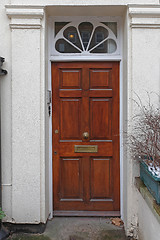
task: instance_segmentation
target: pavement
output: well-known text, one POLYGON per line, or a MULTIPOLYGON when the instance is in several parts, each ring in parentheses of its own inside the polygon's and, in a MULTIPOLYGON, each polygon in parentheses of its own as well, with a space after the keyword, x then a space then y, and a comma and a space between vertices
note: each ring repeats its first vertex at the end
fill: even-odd
POLYGON ((45 232, 45 236, 47 236, 52 240, 112 240, 110 239, 119 240, 126 240, 125 235, 123 227, 118 227, 112 224, 110 219, 108 218, 97 217, 97 218, 89 217, 91 218, 85 217, 77 217, 79 218, 73 217, 57 217, 50 221, 48 222, 47 227, 45 232))
POLYGON ((100 217, 56 217, 49 221, 48 221, 45 232, 42 234, 14 234, 7 239, 22 240, 126 240, 125 234, 124 230, 123 225, 119 227, 112 224, 110 218, 100 217))

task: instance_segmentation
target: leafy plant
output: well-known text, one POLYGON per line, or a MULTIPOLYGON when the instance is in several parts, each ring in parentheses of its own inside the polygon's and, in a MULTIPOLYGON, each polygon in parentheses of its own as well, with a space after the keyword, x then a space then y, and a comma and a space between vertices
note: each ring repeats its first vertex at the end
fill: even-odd
POLYGON ((1 220, 6 216, 3 210, 0 208, 0 220, 1 220))

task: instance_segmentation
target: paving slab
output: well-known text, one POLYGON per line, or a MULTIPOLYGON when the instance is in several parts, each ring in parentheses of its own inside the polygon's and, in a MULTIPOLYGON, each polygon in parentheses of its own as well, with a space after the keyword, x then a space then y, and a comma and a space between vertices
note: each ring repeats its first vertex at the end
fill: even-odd
POLYGON ((17 234, 14 234, 7 239, 9 240, 126 240, 125 233, 123 227, 124 226, 117 227, 119 226, 116 226, 111 223, 111 219, 103 217, 56 217, 49 221, 48 221, 45 232, 42 234, 25 234, 21 233, 17 234))
POLYGON ((49 237, 52 240, 126 240, 126 239, 123 227, 118 227, 112 224, 110 218, 94 217, 55 217, 57 218, 53 218, 53 220, 48 222, 44 235, 49 237))

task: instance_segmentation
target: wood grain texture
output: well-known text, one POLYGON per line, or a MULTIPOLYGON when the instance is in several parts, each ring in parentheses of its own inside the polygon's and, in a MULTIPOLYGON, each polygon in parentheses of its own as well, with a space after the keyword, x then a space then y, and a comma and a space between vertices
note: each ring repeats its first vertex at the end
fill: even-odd
POLYGON ((103 89, 111 87, 111 69, 91 69, 90 72, 90 88, 95 89, 100 89, 98 88, 102 89, 101 88, 103 89))
POLYGON ((112 99, 106 98, 96 97, 98 98, 90 98, 90 127, 91 139, 98 140, 111 140, 112 126, 111 116, 112 112, 112 99), (105 132, 104 130, 105 128, 105 132))
POLYGON ((119 213, 120 205, 120 175, 119 152, 119 62, 74 62, 66 63, 61 62, 57 63, 52 63, 52 95, 53 137, 53 173, 54 211, 58 214, 81 211, 82 213, 87 212, 93 213, 98 212, 112 213, 112 215, 119 213), (79 153, 75 152, 74 145, 94 145, 98 146, 98 152, 90 153, 79 153), (82 134, 88 131, 89 137, 85 139, 82 134), (54 132, 58 129, 58 133, 54 132))
POLYGON ((60 161, 61 162, 60 165, 61 166, 60 173, 60 190, 61 188, 60 195, 60 201, 82 201, 83 195, 83 188, 82 183, 83 185, 82 178, 82 162, 80 158, 61 158, 60 161))
POLYGON ((98 201, 112 200, 111 187, 112 176, 110 176, 111 172, 111 160, 113 159, 98 157, 100 158, 91 158, 90 177, 90 186, 91 192, 90 201, 95 201, 100 200, 98 201))
POLYGON ((81 70, 79 69, 73 69, 75 70, 69 69, 62 69, 60 72, 60 88, 65 89, 77 89, 81 88, 81 70))
POLYGON ((81 139, 81 101, 80 99, 70 98, 61 98, 60 101, 60 139, 81 139))

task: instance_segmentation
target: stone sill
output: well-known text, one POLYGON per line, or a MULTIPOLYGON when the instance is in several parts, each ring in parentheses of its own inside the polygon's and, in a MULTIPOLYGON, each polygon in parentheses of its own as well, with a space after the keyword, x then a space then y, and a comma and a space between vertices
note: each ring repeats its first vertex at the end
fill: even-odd
POLYGON ((151 211, 158 221, 160 224, 160 205, 158 205, 153 197, 150 193, 147 188, 144 184, 140 178, 141 177, 136 177, 135 180, 135 185, 143 198, 147 204, 151 211))

